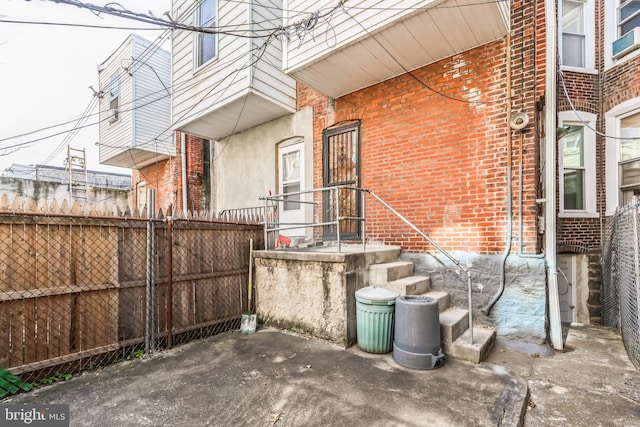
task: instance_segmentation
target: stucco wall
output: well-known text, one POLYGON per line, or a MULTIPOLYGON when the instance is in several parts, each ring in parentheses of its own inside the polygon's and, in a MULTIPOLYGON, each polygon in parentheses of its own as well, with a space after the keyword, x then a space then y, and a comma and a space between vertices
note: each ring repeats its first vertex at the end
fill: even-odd
MULTIPOLYGON (((69 199, 68 185, 55 182, 38 181, 27 179, 0 177, 0 194, 6 194, 11 200, 16 196, 33 198, 37 202, 43 200, 49 203, 54 199, 59 203, 69 199)), ((124 210, 131 205, 131 191, 128 189, 119 189, 100 187, 93 187, 89 186, 87 197, 89 203, 105 203, 108 205, 114 204, 124 210)), ((85 200, 77 200, 81 205, 85 200)))
MULTIPOLYGON (((304 142, 305 189, 312 189, 313 182, 313 108, 307 107, 295 113, 239 133, 215 143, 212 162, 215 192, 212 196, 216 211, 260 206, 264 203, 258 199, 262 196, 268 195, 270 190, 273 194, 278 194, 278 179, 277 156, 279 145, 298 140, 304 142)), ((311 222, 313 218, 312 208, 306 208, 306 221, 311 222)))
MULTIPOLYGON (((501 263, 501 255, 481 255, 465 253, 456 253, 456 258, 470 271, 472 279, 472 295, 474 323, 495 326, 499 336, 507 339, 543 345, 546 339, 546 282, 545 263, 544 259, 524 258, 512 255, 508 257, 505 266, 505 289, 502 296, 492 309, 488 317, 479 311, 488 304, 499 288, 501 263)), ((443 257, 421 253, 402 252, 401 259, 414 262, 414 274, 430 276, 432 289, 449 292, 452 306, 467 308, 467 279, 464 273, 457 274, 453 264, 443 257)))
POLYGON ((308 334, 335 342, 346 347, 356 343, 356 309, 355 292, 368 284, 368 266, 375 263, 389 262, 397 258, 399 251, 398 247, 385 246, 378 249, 368 249, 366 253, 330 253, 287 251, 255 251, 255 262, 256 312, 259 320, 267 324, 285 329, 308 334))

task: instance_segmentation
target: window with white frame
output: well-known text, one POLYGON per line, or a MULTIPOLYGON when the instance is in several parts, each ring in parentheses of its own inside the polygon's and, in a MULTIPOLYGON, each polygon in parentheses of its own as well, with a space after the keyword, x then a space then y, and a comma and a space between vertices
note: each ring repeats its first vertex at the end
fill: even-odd
POLYGON ((620 140, 620 158, 619 162, 620 190, 620 204, 623 205, 627 204, 633 196, 640 196, 640 111, 620 119, 620 134, 621 138, 626 138, 620 140))
POLYGON ((560 191, 560 217, 590 217, 597 216, 596 199, 596 178, 595 115, 590 113, 572 111, 559 113, 562 136, 558 143, 559 153, 558 157, 560 177, 559 187, 560 191))
POLYGON ((606 69, 618 63, 640 55, 640 0, 609 0, 604 2, 604 29, 605 69, 606 69))
POLYGON ((613 215, 617 207, 622 206, 634 195, 640 195, 640 96, 622 102, 605 113, 605 132, 607 136, 606 141, 605 161, 606 167, 606 215, 613 215))
POLYGON ((561 51, 561 63, 563 67, 572 69, 591 70, 595 71, 595 56, 594 51, 595 47, 594 40, 595 26, 594 19, 594 9, 593 0, 563 0, 560 4, 560 14, 561 20, 560 25, 562 34, 560 39, 561 51))
POLYGON ((119 84, 119 74, 116 73, 111 77, 109 87, 110 102, 109 107, 109 120, 111 123, 117 121, 119 117, 118 106, 119 108, 119 93, 120 89, 119 84))
POLYGON ((619 0, 617 15, 618 38, 633 30, 635 28, 640 26, 640 0, 619 0))
MULTIPOLYGON (((196 33, 196 57, 197 67, 201 66, 216 57, 217 53, 217 35, 209 33, 196 33)), ((202 0, 198 8, 196 15, 196 22, 198 27, 208 29, 212 29, 216 26, 217 18, 217 0, 202 0)))

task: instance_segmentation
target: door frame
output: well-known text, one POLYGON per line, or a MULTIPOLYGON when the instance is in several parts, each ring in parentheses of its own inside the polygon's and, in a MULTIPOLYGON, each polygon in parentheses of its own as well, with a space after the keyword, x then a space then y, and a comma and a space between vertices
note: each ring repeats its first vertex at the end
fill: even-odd
MULTIPOLYGON (((338 123, 323 130, 322 161, 323 166, 322 171, 323 188, 344 185, 352 185, 357 187, 361 186, 362 177, 361 170, 361 155, 362 149, 361 124, 361 120, 351 120, 338 123), (330 161, 330 144, 331 138, 337 135, 351 132, 355 132, 356 141, 355 166, 355 180, 351 180, 332 182, 329 181, 331 168, 330 161)), ((323 196, 322 211, 323 222, 333 221, 332 212, 330 214, 332 203, 332 192, 324 192, 323 196)), ((357 223, 355 226, 355 232, 343 232, 341 229, 341 239, 359 239, 361 236, 361 227, 357 223)), ((334 226, 323 226, 323 240, 334 240, 338 237, 334 226)), ((355 212, 350 216, 360 217, 362 212, 361 199, 358 194, 353 193, 355 208, 355 212)))

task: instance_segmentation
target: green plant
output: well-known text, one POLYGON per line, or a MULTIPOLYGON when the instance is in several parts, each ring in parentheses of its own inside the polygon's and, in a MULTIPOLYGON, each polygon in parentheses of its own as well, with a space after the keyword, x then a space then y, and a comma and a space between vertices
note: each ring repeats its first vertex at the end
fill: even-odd
POLYGON ((34 383, 34 386, 41 385, 47 385, 55 383, 61 381, 67 381, 72 378, 72 374, 66 373, 67 374, 57 373, 52 376, 43 378, 38 382, 34 383))
POLYGON ((135 351, 134 351, 127 356, 127 360, 138 359, 142 359, 144 356, 144 352, 141 350, 137 350, 135 351))

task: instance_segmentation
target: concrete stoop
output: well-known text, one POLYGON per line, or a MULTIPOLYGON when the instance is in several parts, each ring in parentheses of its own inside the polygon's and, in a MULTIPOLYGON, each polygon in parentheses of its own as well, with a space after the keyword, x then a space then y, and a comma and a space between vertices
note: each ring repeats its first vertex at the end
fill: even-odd
POLYGON ((438 301, 440 314, 439 318, 442 350, 446 356, 475 363, 479 363, 485 360, 494 348, 496 333, 494 329, 479 327, 473 327, 473 345, 470 341, 468 314, 468 309, 450 306, 449 293, 440 291, 432 291, 429 277, 413 275, 413 262, 394 261, 369 265, 369 285, 383 287, 391 290, 402 296, 407 295, 419 295, 434 298, 438 301))

